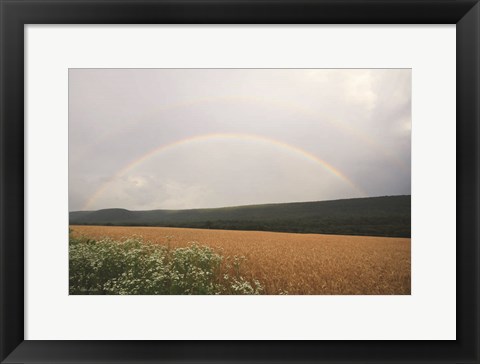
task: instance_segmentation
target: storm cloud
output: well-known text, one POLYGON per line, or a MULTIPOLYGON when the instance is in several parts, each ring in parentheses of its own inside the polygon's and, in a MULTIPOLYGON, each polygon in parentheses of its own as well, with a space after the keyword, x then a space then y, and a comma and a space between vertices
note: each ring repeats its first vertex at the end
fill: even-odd
POLYGON ((411 194, 411 70, 407 69, 69 69, 69 211, 117 207, 135 210, 197 208, 300 201, 316 201, 342 198, 407 194, 411 194))

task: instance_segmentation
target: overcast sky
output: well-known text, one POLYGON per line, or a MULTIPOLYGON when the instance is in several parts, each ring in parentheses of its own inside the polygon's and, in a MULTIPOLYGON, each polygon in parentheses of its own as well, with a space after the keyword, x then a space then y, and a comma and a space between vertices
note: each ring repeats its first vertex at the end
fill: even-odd
POLYGON ((70 211, 117 207, 135 210, 195 208, 302 201, 315 201, 366 196, 411 194, 411 70, 285 69, 281 70, 229 69, 140 69, 136 70, 72 69, 69 73, 69 195, 70 211))

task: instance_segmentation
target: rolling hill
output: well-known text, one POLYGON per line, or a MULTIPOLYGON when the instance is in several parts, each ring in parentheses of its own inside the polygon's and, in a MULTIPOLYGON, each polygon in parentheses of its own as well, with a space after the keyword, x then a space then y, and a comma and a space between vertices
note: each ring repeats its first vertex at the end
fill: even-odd
POLYGON ((403 195, 311 202, 267 204, 205 209, 132 211, 118 208, 93 211, 78 211, 70 212, 70 225, 103 225, 183 227, 217 229, 311 233, 382 236, 401 237, 411 237, 411 195, 403 195))

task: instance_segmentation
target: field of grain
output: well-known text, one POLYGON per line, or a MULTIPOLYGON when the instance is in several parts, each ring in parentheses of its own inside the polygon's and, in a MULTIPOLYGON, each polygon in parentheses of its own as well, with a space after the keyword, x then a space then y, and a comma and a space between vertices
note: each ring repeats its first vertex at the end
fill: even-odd
POLYGON ((394 295, 411 294, 411 243, 409 238, 394 238, 266 232, 152 227, 74 226, 70 226, 73 236, 82 236, 94 239, 109 237, 119 240, 133 235, 141 237, 145 240, 173 247, 186 247, 192 242, 211 247, 223 256, 245 256, 244 271, 248 278, 258 279, 264 285, 266 294, 308 294, 323 295, 327 294, 394 295))

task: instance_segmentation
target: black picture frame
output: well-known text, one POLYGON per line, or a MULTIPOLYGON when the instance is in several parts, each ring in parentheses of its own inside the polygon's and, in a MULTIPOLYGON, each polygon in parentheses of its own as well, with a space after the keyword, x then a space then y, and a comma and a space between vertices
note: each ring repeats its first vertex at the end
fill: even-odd
POLYGON ((237 363, 292 362, 332 362, 353 363, 364 362, 405 363, 479 363, 479 148, 480 6, 477 0, 297 0, 174 0, 94 0, 0 0, 1 23, 0 186, 0 248, 1 266, 0 359, 2 363, 23 363, 180 362, 184 363, 215 362, 237 363), (259 24, 456 24, 457 98, 457 176, 457 340, 451 341, 120 341, 24 341, 24 178, 24 113, 24 24, 152 24, 156 23, 224 24, 228 23, 259 24))

